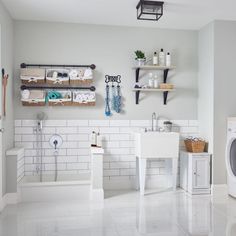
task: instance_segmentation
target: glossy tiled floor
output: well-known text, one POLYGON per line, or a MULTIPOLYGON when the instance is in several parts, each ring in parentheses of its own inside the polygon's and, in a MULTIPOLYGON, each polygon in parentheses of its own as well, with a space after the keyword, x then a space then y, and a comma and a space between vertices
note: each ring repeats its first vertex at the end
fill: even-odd
POLYGON ((141 198, 137 192, 108 192, 103 206, 99 205, 84 204, 76 202, 40 203, 33 203, 13 205, 6 208, 0 216, 1 236, 100 236, 104 235, 109 236, 139 236, 137 235, 180 236, 191 235, 198 236, 202 235, 227 236, 236 236, 236 200, 224 194, 217 195, 212 199, 208 196, 199 196, 191 197, 180 190, 175 193, 169 192, 162 192, 153 194, 149 194, 141 198))

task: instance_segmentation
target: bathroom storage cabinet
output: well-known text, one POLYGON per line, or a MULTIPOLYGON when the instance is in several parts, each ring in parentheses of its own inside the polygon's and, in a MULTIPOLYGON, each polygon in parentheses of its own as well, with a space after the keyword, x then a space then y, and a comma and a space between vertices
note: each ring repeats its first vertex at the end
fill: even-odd
POLYGON ((191 194, 210 194, 211 191, 210 186, 211 163, 211 155, 208 153, 197 153, 181 152, 180 157, 180 187, 191 194))
MULTIPOLYGON (((175 66, 168 67, 164 66, 146 65, 142 66, 139 66, 132 68, 135 69, 136 83, 138 83, 140 79, 140 72, 141 70, 150 71, 159 70, 163 71, 163 83, 167 83, 167 81, 169 70, 172 70, 176 68, 175 66)), ((162 92, 163 94, 163 102, 165 106, 167 103, 168 93, 171 92, 175 91, 175 89, 149 89, 139 88, 138 86, 134 86, 136 87, 132 90, 135 92, 135 100, 136 104, 139 104, 139 100, 140 92, 162 92)))

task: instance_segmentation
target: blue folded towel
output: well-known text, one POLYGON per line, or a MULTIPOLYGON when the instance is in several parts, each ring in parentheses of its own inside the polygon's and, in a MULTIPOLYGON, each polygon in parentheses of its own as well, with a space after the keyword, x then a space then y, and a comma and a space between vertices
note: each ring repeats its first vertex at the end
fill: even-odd
POLYGON ((49 91, 47 95, 47 100, 52 99, 61 99, 62 98, 62 94, 56 91, 49 91))

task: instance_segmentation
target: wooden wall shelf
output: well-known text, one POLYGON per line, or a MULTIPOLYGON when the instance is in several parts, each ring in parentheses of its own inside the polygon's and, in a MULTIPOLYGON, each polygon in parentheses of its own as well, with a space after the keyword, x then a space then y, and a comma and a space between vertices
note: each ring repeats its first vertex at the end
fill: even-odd
MULTIPOLYGON (((150 71, 155 70, 159 70, 163 71, 163 83, 167 83, 168 74, 169 70, 172 70, 176 68, 176 66, 169 66, 171 67, 163 66, 150 65, 146 65, 142 66, 137 66, 132 68, 135 70, 135 79, 137 84, 141 78, 139 78, 140 70, 148 70, 150 71)), ((136 92, 135 100, 136 104, 139 104, 139 98, 140 92, 155 92, 153 91, 159 92, 163 92, 163 102, 165 106, 167 103, 168 93, 176 90, 174 89, 145 89, 136 87, 132 90, 136 92)))

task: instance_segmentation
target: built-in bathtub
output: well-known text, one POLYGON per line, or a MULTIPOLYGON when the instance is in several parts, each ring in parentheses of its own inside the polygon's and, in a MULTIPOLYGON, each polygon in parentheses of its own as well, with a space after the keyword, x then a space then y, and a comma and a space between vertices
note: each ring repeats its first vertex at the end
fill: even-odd
POLYGON ((90 200, 91 196, 91 178, 90 174, 83 174, 71 175, 65 174, 67 175, 58 175, 57 181, 54 181, 54 175, 44 175, 41 183, 39 176, 24 176, 18 184, 18 200, 22 202, 48 201, 63 200, 81 200, 86 201, 90 200))
POLYGON ((90 173, 76 174, 63 174, 57 171, 50 176, 43 172, 38 175, 25 175, 24 170, 24 148, 15 148, 7 150, 7 160, 8 180, 9 187, 14 188, 17 193, 13 192, 12 194, 17 195, 16 202, 25 202, 67 200, 91 201, 103 202, 104 198, 103 181, 103 156, 104 150, 101 148, 91 147, 91 166, 90 173))

